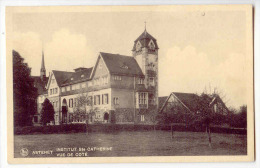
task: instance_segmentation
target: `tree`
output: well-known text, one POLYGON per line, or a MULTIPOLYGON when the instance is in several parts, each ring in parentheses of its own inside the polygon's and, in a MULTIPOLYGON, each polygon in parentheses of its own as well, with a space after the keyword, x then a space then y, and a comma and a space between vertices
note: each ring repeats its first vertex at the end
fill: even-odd
POLYGON ((199 98, 198 101, 198 114, 196 118, 196 121, 201 124, 205 126, 206 127, 206 131, 208 135, 209 145, 211 148, 211 134, 210 125, 212 121, 213 115, 212 108, 211 110, 210 104, 211 100, 212 100, 210 96, 206 94, 203 93, 199 98))
POLYGON ((86 92, 84 95, 83 90, 82 90, 80 94, 79 94, 76 99, 77 103, 76 101, 76 106, 74 108, 74 116, 75 118, 79 118, 83 116, 84 116, 84 117, 86 124, 86 130, 88 134, 88 127, 89 121, 89 117, 92 117, 94 111, 93 107, 92 98, 91 96, 90 98, 86 92), (90 110, 88 112, 87 107, 88 106, 90 106, 90 110))
POLYGON ((247 107, 248 106, 244 105, 240 107, 240 116, 239 114, 240 118, 239 116, 240 120, 240 127, 243 128, 247 128, 247 107))
POLYGON ((37 88, 34 87, 34 82, 30 74, 31 73, 31 69, 29 68, 27 63, 24 63, 24 58, 21 57, 19 53, 13 50, 12 52, 13 56, 13 86, 14 118, 14 126, 25 126, 32 125, 32 118, 35 113, 36 113, 37 109, 37 88))
POLYGON ((228 122, 231 127, 243 128, 247 128, 247 107, 248 106, 245 105, 241 106, 239 110, 235 110, 235 109, 230 110, 230 112, 228 116, 228 122))
POLYGON ((53 106, 47 98, 46 98, 43 103, 42 105, 41 114, 41 121, 44 126, 48 123, 51 123, 49 122, 54 121, 54 116, 55 112, 53 106))

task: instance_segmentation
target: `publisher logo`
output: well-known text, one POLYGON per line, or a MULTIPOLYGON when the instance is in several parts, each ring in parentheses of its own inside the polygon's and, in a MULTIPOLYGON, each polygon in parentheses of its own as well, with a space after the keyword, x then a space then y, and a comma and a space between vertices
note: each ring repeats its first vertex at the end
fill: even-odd
POLYGON ((20 150, 20 154, 24 157, 28 156, 29 152, 27 148, 23 148, 20 150))

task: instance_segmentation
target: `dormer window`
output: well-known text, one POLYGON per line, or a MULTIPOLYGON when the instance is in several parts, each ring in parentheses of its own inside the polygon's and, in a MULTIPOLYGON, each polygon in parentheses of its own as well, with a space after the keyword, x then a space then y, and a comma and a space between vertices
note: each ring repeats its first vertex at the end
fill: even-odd
POLYGON ((153 41, 152 40, 148 43, 150 44, 148 45, 150 49, 154 50, 155 49, 155 45, 153 41))
POLYGON ((141 50, 141 44, 139 40, 136 45, 136 49, 137 51, 141 50))
POLYGON ((128 66, 124 64, 124 65, 121 66, 121 68, 126 69, 128 69, 128 66))
POLYGON ((81 77, 82 79, 84 76, 84 74, 82 74, 81 77))
POLYGON ((74 80, 74 78, 71 78, 71 80, 74 80))

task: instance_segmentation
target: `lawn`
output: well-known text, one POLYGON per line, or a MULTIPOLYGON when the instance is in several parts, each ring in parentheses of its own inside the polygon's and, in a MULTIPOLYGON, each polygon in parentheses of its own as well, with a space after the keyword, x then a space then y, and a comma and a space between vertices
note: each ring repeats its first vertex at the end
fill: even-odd
POLYGON ((163 156, 177 156, 216 155, 247 155, 247 140, 246 135, 226 134, 212 134, 212 149, 208 145, 207 134, 202 132, 174 132, 174 136, 172 140, 170 131, 120 131, 112 133, 100 133, 94 132, 89 134, 81 133, 59 134, 45 134, 23 135, 14 135, 14 157, 22 157, 19 151, 23 148, 27 148, 29 152, 28 157, 56 157, 57 155, 66 156, 85 156, 86 152, 88 156, 163 156), (59 152, 60 148, 67 148, 63 150, 75 150, 68 152, 59 152), (85 152, 80 152, 78 148, 82 148, 86 150, 85 152), (69 155, 68 153, 73 153, 73 155, 69 155), (49 150, 49 153, 45 152, 49 150))

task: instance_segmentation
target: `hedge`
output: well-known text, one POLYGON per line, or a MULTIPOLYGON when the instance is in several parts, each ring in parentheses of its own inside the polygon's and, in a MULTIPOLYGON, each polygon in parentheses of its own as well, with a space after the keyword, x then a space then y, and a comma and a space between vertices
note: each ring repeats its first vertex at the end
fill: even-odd
MULTIPOLYGON (((171 130, 171 126, 169 125, 147 125, 115 124, 98 124, 92 125, 92 124, 87 127, 83 124, 69 124, 65 125, 61 125, 43 126, 37 126, 19 127, 15 127, 14 130, 14 134, 16 135, 31 134, 44 134, 71 133, 86 132, 88 129, 88 132, 106 132, 127 131, 150 131, 155 129, 158 130, 163 130, 167 131, 171 130)), ((247 134, 247 130, 245 129, 232 128, 222 127, 211 127, 211 132, 216 133, 237 134, 247 134)), ((205 127, 194 127, 190 126, 188 127, 184 125, 174 125, 172 126, 174 131, 187 132, 203 132, 205 131, 205 127)))

